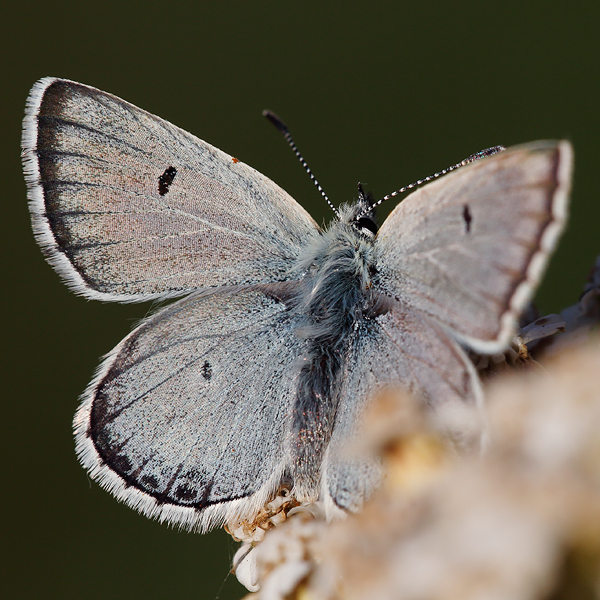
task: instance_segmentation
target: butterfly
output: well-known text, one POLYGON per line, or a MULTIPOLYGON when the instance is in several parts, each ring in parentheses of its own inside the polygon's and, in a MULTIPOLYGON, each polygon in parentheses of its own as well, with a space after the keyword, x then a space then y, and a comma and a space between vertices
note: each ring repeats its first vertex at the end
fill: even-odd
MULTIPOLYGON (((400 202, 380 227, 375 222, 373 201, 360 189, 357 202, 339 206, 329 227, 322 229, 298 203, 267 177, 196 137, 106 92, 64 79, 44 78, 34 85, 27 102, 23 139, 23 156, 34 234, 48 261, 76 294, 101 301, 136 302, 182 297, 144 320, 103 360, 74 417, 77 456, 93 478, 122 501, 146 515, 186 529, 200 531, 242 519, 250 520, 284 487, 300 502, 322 501, 329 512, 358 510, 382 478, 377 461, 348 455, 343 449, 355 439, 364 413, 375 393, 394 385, 408 389, 433 411, 481 410, 482 396, 478 377, 465 352, 496 353, 505 348, 515 330, 515 322, 532 295, 566 220, 572 153, 569 142, 544 141, 521 145, 476 161, 419 188, 400 202)), ((289 137, 286 127, 270 113, 269 118, 289 137)))

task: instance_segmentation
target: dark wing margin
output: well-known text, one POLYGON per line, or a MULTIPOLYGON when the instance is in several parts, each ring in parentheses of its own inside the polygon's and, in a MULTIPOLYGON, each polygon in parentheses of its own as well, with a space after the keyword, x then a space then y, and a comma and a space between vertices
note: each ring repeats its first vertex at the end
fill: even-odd
POLYGON ((273 182, 250 167, 167 122, 103 91, 67 80, 47 78, 36 83, 29 94, 23 126, 22 155, 34 233, 48 260, 74 292, 90 298, 108 301, 131 302, 184 295, 199 288, 284 281, 297 255, 319 228, 307 212, 273 182))
POLYGON ((461 342, 481 353, 501 352, 514 332, 516 320, 533 295, 566 222, 572 166, 572 149, 569 142, 539 141, 515 147, 457 170, 414 192, 396 207, 381 227, 376 242, 378 253, 377 266, 380 276, 379 290, 403 304, 430 315, 452 331, 461 342))
POLYGON ((277 492, 289 463, 285 443, 289 428, 304 342, 295 336, 286 304, 279 299, 277 287, 195 293, 156 313, 140 325, 107 356, 82 399, 74 420, 77 454, 90 476, 117 498, 147 516, 188 530, 201 531, 226 523, 252 519, 277 492))

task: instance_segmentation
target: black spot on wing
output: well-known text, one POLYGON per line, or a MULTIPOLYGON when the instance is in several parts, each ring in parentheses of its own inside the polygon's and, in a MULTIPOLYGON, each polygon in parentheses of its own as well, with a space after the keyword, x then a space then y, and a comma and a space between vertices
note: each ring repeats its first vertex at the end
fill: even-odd
POLYGON ((466 233, 469 233, 471 229, 472 217, 470 210, 468 205, 464 205, 463 210, 462 216, 465 223, 466 231, 466 233))
POLYGON ((158 179, 158 190, 160 195, 163 196, 169 191, 169 188, 173 181, 178 171, 173 166, 169 166, 164 172, 158 179))
POLYGON ((211 379, 212 377, 212 368, 209 362, 205 361, 202 367, 202 375, 207 381, 211 379))
POLYGON ((193 501, 196 498, 198 490, 196 488, 189 486, 185 484, 180 484, 174 492, 174 496, 179 502, 184 503, 193 501))
POLYGON ((141 477, 140 482, 142 485, 153 490, 157 489, 159 486, 159 482, 156 477, 155 477, 151 475, 145 475, 141 477))

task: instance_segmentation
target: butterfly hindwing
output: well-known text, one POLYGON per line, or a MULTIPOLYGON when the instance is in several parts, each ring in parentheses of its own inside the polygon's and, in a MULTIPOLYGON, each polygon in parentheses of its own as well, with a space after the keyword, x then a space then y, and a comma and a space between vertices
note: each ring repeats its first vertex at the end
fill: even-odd
POLYGON ((345 369, 340 379, 340 396, 334 429, 325 465, 325 481, 326 497, 339 508, 354 511, 359 509, 364 501, 380 483, 380 469, 375 461, 350 455, 357 436, 364 435, 364 411, 378 394, 387 391, 407 390, 438 414, 438 426, 462 446, 477 445, 484 430, 481 390, 474 368, 457 342, 438 324, 427 316, 393 304, 388 311, 374 319, 366 322, 358 329, 345 362, 345 369))
POLYGON ((203 530, 232 517, 252 517, 278 489, 287 460, 285 446, 299 369, 298 360, 305 342, 294 336, 289 312, 275 291, 269 292, 263 288, 194 294, 171 305, 143 322, 109 355, 86 394, 75 419, 78 455, 95 480, 122 500, 145 514, 186 528, 203 530))

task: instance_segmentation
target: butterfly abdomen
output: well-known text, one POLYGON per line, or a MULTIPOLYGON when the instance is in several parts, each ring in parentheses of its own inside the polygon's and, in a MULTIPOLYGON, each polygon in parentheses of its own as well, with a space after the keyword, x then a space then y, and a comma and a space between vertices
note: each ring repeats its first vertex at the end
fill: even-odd
POLYGON ((320 467, 334 427, 339 397, 339 378, 355 332, 359 323, 371 316, 375 303, 372 289, 373 265, 373 236, 354 226, 352 217, 357 211, 357 205, 342 210, 342 218, 335 221, 309 249, 302 260, 304 276, 295 308, 301 324, 295 333, 308 340, 309 349, 299 375, 292 430, 292 454, 295 459, 292 476, 295 482, 302 482, 302 489, 295 488, 296 497, 309 498, 317 493, 321 474, 320 467))

